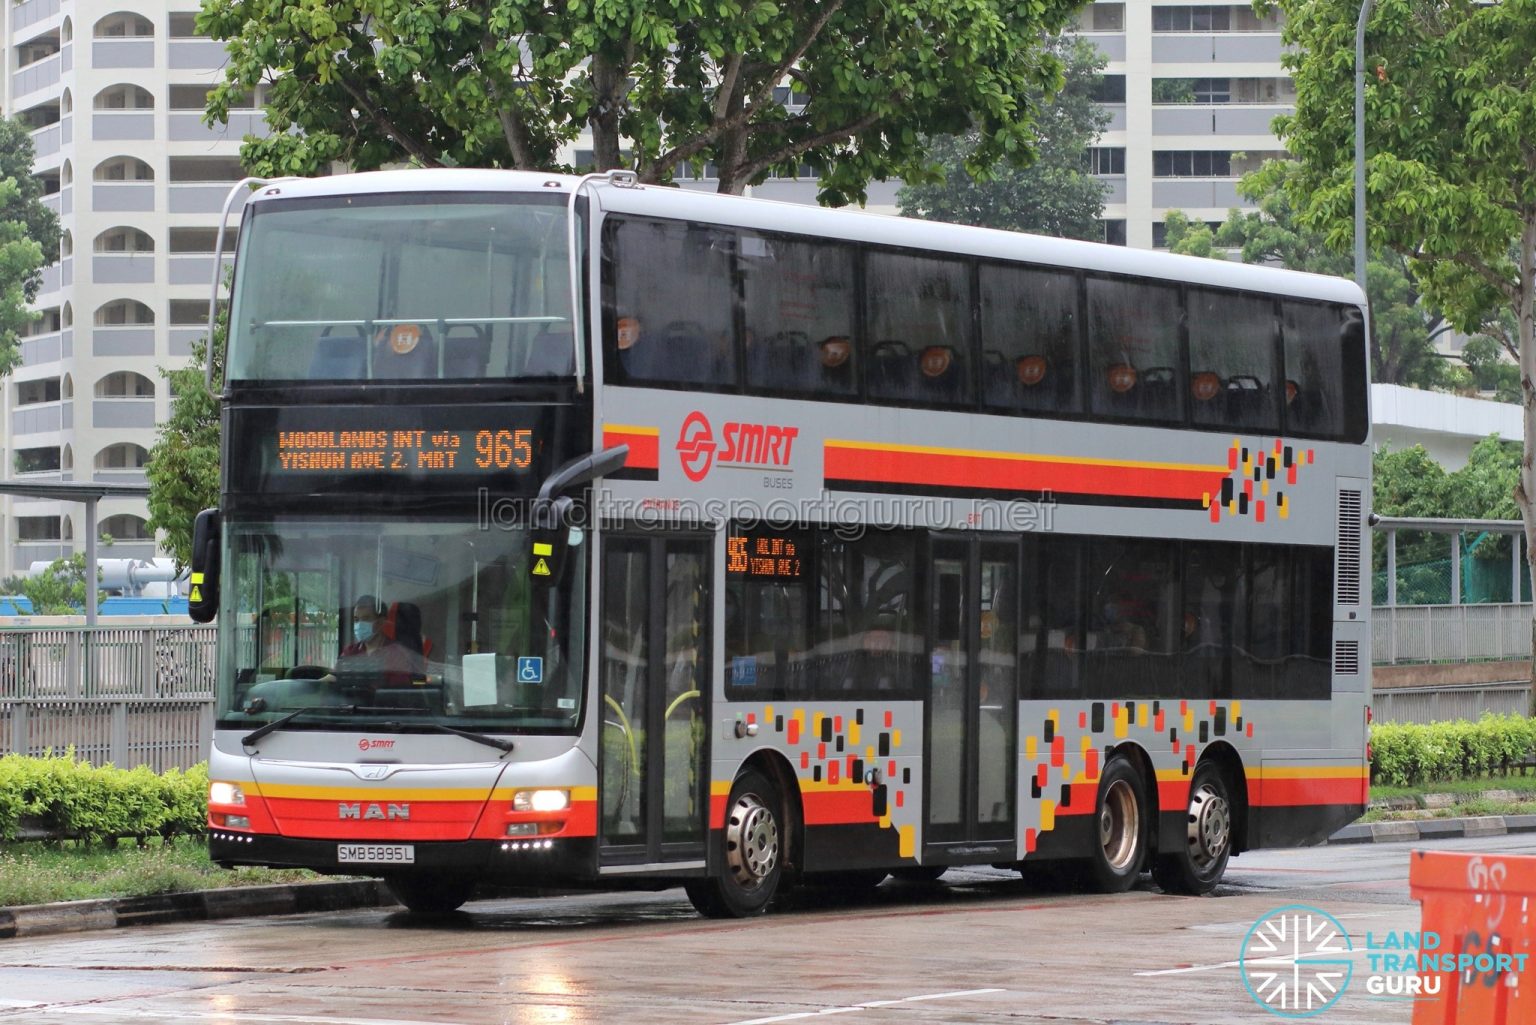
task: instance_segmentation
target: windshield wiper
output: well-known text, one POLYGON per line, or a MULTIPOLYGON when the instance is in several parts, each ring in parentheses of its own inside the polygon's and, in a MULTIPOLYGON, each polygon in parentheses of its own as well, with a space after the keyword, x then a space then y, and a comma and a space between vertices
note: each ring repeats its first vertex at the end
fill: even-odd
POLYGON ((476 742, 499 749, 506 753, 510 753, 515 749, 512 742, 499 739, 485 734, 464 730, 437 722, 429 722, 415 725, 421 725, 439 732, 455 735, 476 742))
POLYGON ((385 712, 392 713, 421 711, 414 708, 398 706, 341 705, 337 706, 305 706, 288 713, 259 727, 242 738, 242 745, 248 747, 264 737, 280 729, 299 717, 310 713, 355 714, 361 712, 385 712))

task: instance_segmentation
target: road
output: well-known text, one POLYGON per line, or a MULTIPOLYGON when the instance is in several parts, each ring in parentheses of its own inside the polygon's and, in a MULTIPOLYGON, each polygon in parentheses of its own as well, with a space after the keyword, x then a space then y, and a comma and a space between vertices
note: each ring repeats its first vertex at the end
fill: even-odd
MULTIPOLYGON (((0 1023, 270 1023, 276 1025, 348 1025, 621 1023, 625 1025, 762 1025, 835 1015, 841 1025, 1114 1023, 1118 1025, 1220 1024, 1279 1021, 1250 998, 1235 961, 1254 921, 1280 906, 1306 903, 1330 913, 1348 929, 1358 953, 1365 933, 1417 928, 1420 916, 1407 891, 1408 844, 1255 852, 1234 860, 1223 888, 1208 898, 1169 897, 1150 886, 1112 897, 1044 893, 999 870, 954 870, 936 887, 886 884, 858 898, 804 890, 780 913, 749 921, 707 921, 696 917, 679 891, 476 902, 457 915, 430 921, 383 910, 161 926, 0 942, 0 1023)), ((1314 1020, 1330 1024, 1408 1022, 1409 1005, 1370 998, 1358 985, 1314 1020)), ((1437 848, 1536 854, 1536 839, 1514 836, 1440 842, 1437 848)))

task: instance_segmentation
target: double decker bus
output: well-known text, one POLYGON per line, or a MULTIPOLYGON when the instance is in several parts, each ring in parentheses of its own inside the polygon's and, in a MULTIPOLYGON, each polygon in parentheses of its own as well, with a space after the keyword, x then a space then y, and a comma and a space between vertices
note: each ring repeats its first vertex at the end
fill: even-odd
POLYGON ((209 844, 214 861, 380 876, 410 910, 456 909, 482 884, 685 889, 702 914, 739 917, 764 910, 786 886, 821 879, 852 888, 973 863, 1036 869, 1106 892, 1128 889, 1147 869, 1165 891, 1206 893, 1244 849, 1316 842, 1363 811, 1367 789, 1369 604, 1363 587, 1369 466, 1364 295, 1339 279, 1003 232, 639 186, 629 177, 424 169, 262 183, 245 199, 229 308, 220 507, 199 516, 194 545, 193 614, 219 622, 217 718, 210 759, 209 844))

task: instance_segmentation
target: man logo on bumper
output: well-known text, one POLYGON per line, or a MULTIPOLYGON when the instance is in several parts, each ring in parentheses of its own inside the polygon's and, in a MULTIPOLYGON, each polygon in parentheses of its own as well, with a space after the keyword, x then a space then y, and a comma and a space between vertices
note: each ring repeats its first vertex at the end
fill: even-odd
POLYGON ((410 820, 410 804, 401 804, 389 803, 384 808, 375 802, 364 806, 360 803, 343 803, 338 804, 338 818, 342 820, 410 820))

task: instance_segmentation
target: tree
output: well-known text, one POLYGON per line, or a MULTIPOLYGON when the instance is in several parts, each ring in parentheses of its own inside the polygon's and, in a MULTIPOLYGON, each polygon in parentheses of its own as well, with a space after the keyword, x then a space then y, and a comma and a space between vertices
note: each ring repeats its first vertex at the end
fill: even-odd
POLYGON ((80 552, 68 557, 56 559, 38 574, 18 580, 18 589, 31 603, 34 615, 61 615, 78 614, 84 609, 87 599, 85 556, 80 552))
MULTIPOLYGON (((162 535, 165 546, 180 568, 191 563, 193 521, 200 510, 218 505, 219 493, 220 449, 220 416, 218 399, 207 389, 205 381, 208 347, 206 338, 193 343, 191 362, 185 367, 160 371, 169 383, 172 396, 169 417, 157 427, 157 437, 145 472, 150 489, 148 529, 162 535)), ((215 381, 222 377, 225 333, 222 316, 214 335, 215 381)))
MULTIPOLYGON (((1536 5, 1530 0, 1485 4, 1475 0, 1405 0, 1375 8, 1367 30, 1367 196, 1370 242, 1405 255, 1428 299, 1460 329, 1470 332, 1499 324, 1501 310, 1512 315, 1503 341, 1519 361, 1524 412, 1524 441, 1515 498, 1522 515, 1529 553, 1536 558, 1536 466, 1536 342, 1536 106, 1536 62, 1536 5)), ((1299 166, 1287 189, 1302 225, 1321 232, 1340 249, 1353 239, 1353 43, 1358 0, 1278 0, 1286 15, 1286 63, 1293 70, 1297 91, 1296 112, 1275 125, 1299 166)))
POLYGON ((1165 215, 1164 221, 1166 246, 1175 254, 1226 260, 1226 254, 1220 249, 1216 234, 1206 222, 1193 221, 1180 210, 1170 210, 1165 215))
POLYGON ((34 149, 28 126, 19 120, 0 117, 0 375, 8 373, 20 362, 19 336, 22 329, 39 315, 28 308, 40 289, 42 268, 58 259, 60 232, 57 216, 41 202, 43 182, 33 175, 34 149))
POLYGON ((1061 69, 1042 44, 1044 34, 1064 27, 1080 5, 1076 0, 1047 0, 1027 5, 994 0, 752 0, 581 0, 552 4, 530 0, 338 0, 205 0, 197 30, 230 43, 226 78, 208 97, 208 118, 224 121, 233 102, 267 80, 268 137, 246 142, 241 159, 256 174, 315 174, 339 160, 360 171, 406 160, 421 165, 552 169, 559 148, 590 128, 595 169, 631 168, 643 182, 668 182, 682 166, 715 162, 721 191, 735 193, 771 172, 809 162, 820 168, 823 201, 861 200, 868 180, 915 173, 927 163, 920 137, 978 129, 977 167, 1003 156, 1022 161, 1032 156, 1030 96, 1057 88, 1061 69), (787 107, 777 90, 792 86, 802 102, 787 107))
POLYGON ((1039 92, 1031 100, 1038 108, 1035 116, 1036 160, 1022 168, 998 160, 978 175, 971 173, 980 141, 978 132, 933 138, 928 151, 938 165, 938 173, 922 181, 909 181, 897 195, 899 207, 906 216, 1081 239, 1098 239, 1106 186, 1088 172, 1084 155, 1109 123, 1109 113, 1093 99, 1105 58, 1092 44, 1076 37, 1056 37, 1049 46, 1064 68, 1064 86, 1053 98, 1039 92))

